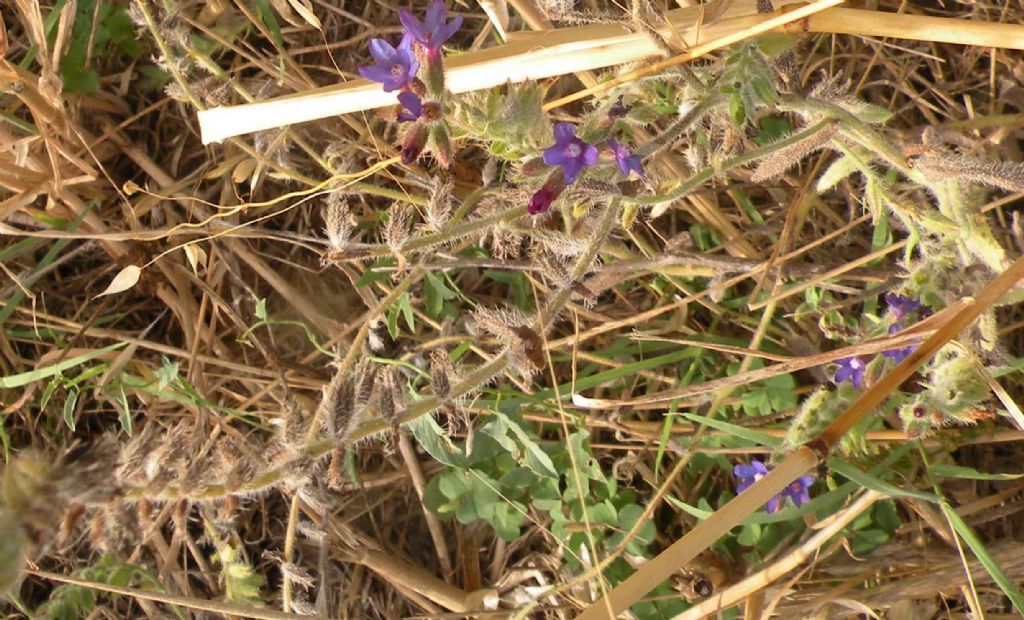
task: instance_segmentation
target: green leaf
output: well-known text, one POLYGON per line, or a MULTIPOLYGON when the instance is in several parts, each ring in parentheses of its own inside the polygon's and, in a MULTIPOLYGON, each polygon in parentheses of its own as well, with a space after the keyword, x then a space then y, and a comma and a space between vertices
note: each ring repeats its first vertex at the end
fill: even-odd
POLYGON ((495 505, 494 509, 494 513, 491 521, 498 535, 503 539, 510 542, 517 540, 520 536, 520 526, 525 518, 525 506, 517 502, 509 503, 502 502, 495 505))
POLYGON ((890 496, 901 496, 915 498, 934 503, 939 501, 939 497, 933 494, 919 491, 907 490, 899 488, 838 459, 831 459, 828 464, 830 470, 843 476, 863 487, 871 489, 890 496))
POLYGON ((417 418, 406 425, 412 432, 417 442, 435 461, 451 467, 465 467, 465 459, 461 453, 457 452, 443 430, 431 416, 425 415, 417 418))
POLYGON ((120 386, 118 388, 119 417, 119 421, 122 429, 128 437, 132 437, 133 432, 132 425, 132 415, 124 388, 120 386))
POLYGON ((360 277, 356 280, 355 287, 363 287, 375 282, 382 282, 390 280, 392 272, 384 268, 394 267, 396 263, 395 259, 390 257, 386 257, 374 261, 360 277))
POLYGON ((255 305, 254 314, 257 318, 263 321, 268 321, 268 315, 266 305, 266 298, 260 298, 255 305))
POLYGON ((120 342, 80 355, 60 361, 52 365, 26 372, 0 378, 0 389, 7 389, 24 386, 35 381, 51 377, 69 369, 97 358, 125 346, 127 342, 120 342))
MULTIPOLYGON (((589 433, 586 429, 575 432, 569 436, 569 447, 580 473, 588 479, 603 482, 605 477, 598 463, 593 457, 587 444, 589 443, 589 433)), ((570 492, 575 493, 575 485, 570 478, 569 487, 567 491, 567 497, 570 492)), ((586 491, 586 484, 584 484, 584 491, 586 491)))
MULTIPOLYGON (((619 509, 617 517, 620 532, 609 539, 609 545, 614 546, 620 543, 626 534, 631 531, 642 517, 645 509, 634 503, 626 505, 619 509)), ((632 552, 641 553, 653 542, 657 534, 656 527, 653 521, 647 519, 640 527, 637 534, 631 543, 632 552)))
POLYGON ((972 480, 1015 480, 1024 477, 1024 474, 992 474, 984 473, 970 467, 941 464, 937 464, 929 466, 929 470, 934 476, 945 478, 956 478, 972 480))
POLYGON ((719 420, 688 413, 682 413, 683 416, 697 423, 706 425, 759 445, 775 448, 782 444, 782 439, 754 430, 719 420))
POLYGON ((1007 596, 1019 613, 1024 613, 1024 596, 1013 580, 1010 579, 987 550, 982 542, 968 525, 947 502, 943 500, 940 505, 945 515, 957 533, 964 541, 997 584, 1007 596))
POLYGON ((494 417, 501 420, 509 429, 523 447, 525 451, 525 465, 539 475, 550 478, 558 478, 558 473, 550 456, 545 452, 541 448, 517 422, 503 412, 495 410, 494 417))
POLYGON ((890 535, 886 532, 880 529, 871 528, 852 532, 850 536, 852 544, 852 548, 854 555, 862 555, 870 552, 889 541, 890 535))
POLYGON ((746 113, 742 97, 739 92, 733 92, 729 99, 728 110, 730 118, 736 125, 743 125, 746 119, 746 113))
POLYGON ((424 282, 424 286, 426 301, 426 310, 429 315, 434 318, 439 318, 443 310, 444 301, 456 298, 457 294, 446 285, 443 280, 432 273, 427 273, 424 282))
POLYGON ((775 56, 795 47, 800 40, 797 36, 783 33, 770 33, 757 37, 756 42, 766 56, 775 56))
POLYGON ((742 526, 740 533, 737 538, 738 543, 745 546, 752 547, 756 545, 760 538, 762 529, 761 526, 755 523, 747 523, 742 526))
POLYGON ((503 488, 528 488, 537 481, 537 476, 530 469, 523 467, 517 467, 505 473, 500 479, 500 483, 503 488))
POLYGON ((76 429, 74 414, 79 392, 78 388, 73 388, 69 390, 68 395, 63 408, 63 414, 64 420, 70 430, 74 432, 76 429))
POLYGON ((618 519, 615 508, 609 501, 605 500, 604 502, 598 504, 588 505, 586 509, 587 517, 592 525, 597 524, 612 526, 617 525, 618 519))
POLYGON ((449 507, 449 498, 441 491, 440 484, 444 476, 443 474, 432 477, 423 490, 423 504, 431 511, 440 516, 448 516, 445 512, 445 508, 449 507))
POLYGON ((484 276, 496 281, 507 285, 512 295, 514 304, 520 309, 526 311, 530 310, 530 306, 529 283, 523 272, 519 271, 514 272, 497 270, 485 270, 483 273, 484 276))
POLYGON ((406 323, 411 334, 415 332, 415 319, 411 301, 411 297, 409 293, 404 293, 399 297, 398 304, 402 310, 406 323))

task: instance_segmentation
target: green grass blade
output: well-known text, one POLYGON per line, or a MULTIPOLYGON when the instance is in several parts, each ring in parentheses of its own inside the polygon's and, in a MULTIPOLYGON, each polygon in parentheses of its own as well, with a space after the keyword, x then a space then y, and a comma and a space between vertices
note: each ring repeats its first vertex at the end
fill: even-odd
POLYGON ((9 389, 23 386, 36 381, 49 378, 74 367, 92 360, 125 346, 128 342, 120 342, 87 353, 63 360, 55 364, 30 371, 0 378, 0 389, 9 389))
POLYGON ((968 525, 947 502, 942 501, 940 505, 944 513, 956 532, 964 541, 989 574, 1010 600, 1019 613, 1024 613, 1024 594, 1006 574, 987 550, 982 542, 968 525))

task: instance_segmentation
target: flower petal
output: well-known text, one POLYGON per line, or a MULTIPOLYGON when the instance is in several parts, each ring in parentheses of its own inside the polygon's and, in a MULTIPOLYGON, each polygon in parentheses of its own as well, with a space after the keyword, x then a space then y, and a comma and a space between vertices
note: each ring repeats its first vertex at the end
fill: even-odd
POLYGON ((588 166, 592 166, 597 163, 599 156, 599 151, 596 146, 584 143, 582 155, 582 164, 588 166))
POLYGON ((437 31, 438 27, 442 26, 447 16, 447 10, 443 0, 434 0, 429 6, 426 12, 424 23, 427 29, 433 32, 437 31))
POLYGON ((560 145, 556 145, 543 150, 543 159, 544 163, 550 166, 563 166, 567 160, 568 156, 560 145))
POLYGON ((399 10, 399 18, 407 34, 413 39, 423 44, 427 42, 429 35, 424 26, 413 14, 405 10, 399 10))
POLYGON ((360 75, 366 79, 374 82, 383 83, 390 81, 392 76, 389 71, 385 70, 378 66, 374 65, 360 66, 357 70, 360 75))
POLYGON ((553 134, 555 141, 557 145, 563 145, 571 140, 575 137, 575 128, 572 124, 564 122, 559 122, 554 125, 553 134))
POLYGON ((734 467, 733 472, 734 476, 738 478, 753 478, 756 473, 757 473, 753 465, 743 464, 739 464, 734 467))
POLYGON ((439 28, 436 32, 436 42, 439 46, 448 40, 458 31, 462 24, 463 20, 463 15, 456 15, 451 22, 446 25, 439 28))
POLYGON ((571 185, 576 181, 585 166, 576 158, 566 157, 566 162, 562 164, 564 181, 566 185, 571 185))
POLYGON ((369 43, 369 50, 375 61, 379 64, 391 64, 396 53, 396 50, 388 42, 383 39, 377 38, 372 38, 369 43))

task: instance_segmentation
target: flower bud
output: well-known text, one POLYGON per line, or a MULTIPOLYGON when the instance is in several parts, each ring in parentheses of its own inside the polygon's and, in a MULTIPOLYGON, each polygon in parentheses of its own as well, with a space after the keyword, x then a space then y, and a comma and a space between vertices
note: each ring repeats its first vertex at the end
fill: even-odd
POLYGON ((408 165, 417 161, 425 146, 428 138, 428 128, 425 122, 417 121, 410 125, 405 134, 401 150, 401 157, 404 164, 408 165))
POLYGON ((538 191, 531 198, 528 207, 528 212, 532 215, 536 215, 546 213, 550 208, 553 201, 559 197, 566 187, 561 172, 556 169, 548 178, 538 191))

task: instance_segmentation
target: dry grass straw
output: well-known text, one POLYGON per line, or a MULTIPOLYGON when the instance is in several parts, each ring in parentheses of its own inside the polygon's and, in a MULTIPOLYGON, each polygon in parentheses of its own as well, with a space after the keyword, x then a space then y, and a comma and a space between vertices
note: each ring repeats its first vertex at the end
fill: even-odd
POLYGON ((1024 258, 1020 258, 987 285, 972 299, 966 299, 942 311, 943 325, 900 364, 868 389, 838 418, 827 427, 818 437, 788 456, 769 473, 651 560, 641 565, 637 571, 603 597, 589 606, 578 616, 578 620, 599 620, 622 612, 724 535, 804 473, 822 463, 831 449, 856 424, 868 415, 941 348, 956 337, 1024 277, 1024 258))
MULTIPOLYGON (((510 43, 481 51, 466 53, 446 59, 446 86, 453 94, 483 89, 507 83, 541 79, 613 66, 662 54, 661 49, 647 36, 631 32, 623 26, 592 25, 552 30, 537 34, 517 34, 510 43)), ((342 84, 255 103, 210 109, 198 113, 203 142, 207 144, 247 133, 395 104, 394 94, 384 92, 378 84, 359 79, 342 84)), ((694 48, 700 51, 684 57, 689 60, 840 3, 843 0, 819 0, 814 3, 775 15, 758 15, 753 2, 731 2, 713 23, 703 23, 704 8, 698 7, 674 10, 665 14, 669 24, 661 33, 684 48, 694 48)), ((798 0, 780 3, 783 7, 802 5, 798 0)))
MULTIPOLYGON (((844 0, 819 0, 810 4, 797 0, 781 2, 775 15, 758 14, 752 2, 733 1, 722 10, 712 4, 669 11, 661 34, 688 51, 683 54, 546 104, 547 110, 563 105, 644 75, 652 74, 768 31, 836 33, 875 37, 887 37, 1024 50, 1024 26, 833 7, 844 0), (713 12, 715 18, 705 22, 705 16, 713 12)), ((660 55, 662 50, 645 35, 633 33, 618 26, 595 25, 546 31, 542 34, 517 34, 510 43, 481 51, 467 53, 448 59, 447 87, 455 93, 484 89, 506 83, 541 79, 609 67, 660 55)), ((357 79, 346 83, 259 102, 198 111, 204 145, 235 136, 395 104, 394 96, 367 80, 357 79)))

